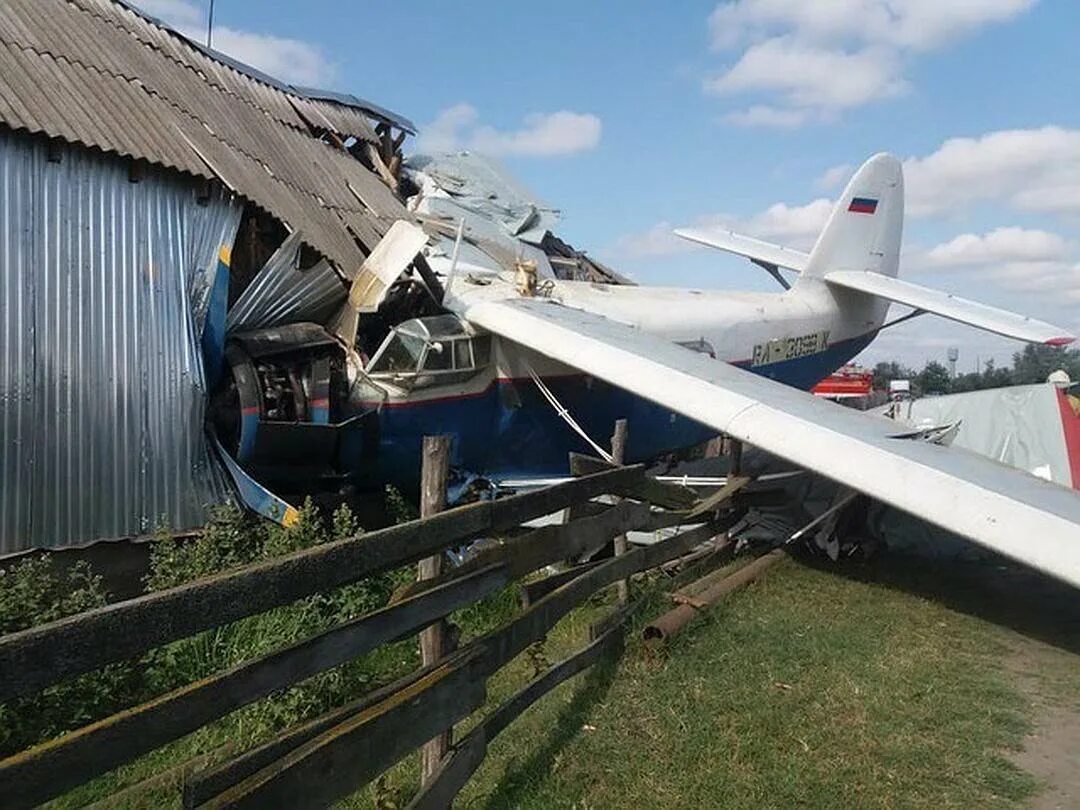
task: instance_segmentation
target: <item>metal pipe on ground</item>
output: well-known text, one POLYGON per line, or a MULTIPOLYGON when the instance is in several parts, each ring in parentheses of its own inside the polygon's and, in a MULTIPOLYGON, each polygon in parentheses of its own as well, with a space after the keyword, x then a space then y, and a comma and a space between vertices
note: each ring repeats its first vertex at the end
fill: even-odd
POLYGON ((643 635, 645 642, 651 646, 661 644, 676 634, 705 609, 714 605, 723 598, 754 580, 770 567, 788 556, 785 549, 778 548, 765 554, 694 596, 694 604, 685 603, 681 604, 654 620, 644 628, 643 635))

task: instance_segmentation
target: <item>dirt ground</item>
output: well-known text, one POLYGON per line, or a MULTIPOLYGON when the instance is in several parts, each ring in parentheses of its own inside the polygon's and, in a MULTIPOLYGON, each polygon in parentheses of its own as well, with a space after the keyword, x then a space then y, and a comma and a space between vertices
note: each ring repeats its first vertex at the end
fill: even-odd
POLYGON ((1080 684, 1080 655, 1053 645, 1017 634, 1011 634, 1010 651, 1006 661, 1008 669, 1015 676, 1017 685, 1031 702, 1033 729, 1024 739, 1024 749, 1010 757, 1015 764, 1036 776, 1045 787, 1031 802, 1031 807, 1037 810, 1055 810, 1080 807, 1080 684))

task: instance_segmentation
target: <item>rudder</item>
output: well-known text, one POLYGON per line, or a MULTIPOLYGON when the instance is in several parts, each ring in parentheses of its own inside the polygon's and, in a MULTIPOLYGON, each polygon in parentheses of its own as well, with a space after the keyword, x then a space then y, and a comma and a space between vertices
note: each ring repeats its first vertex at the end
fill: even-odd
POLYGON ((898 159, 888 153, 879 153, 867 160, 854 175, 835 205, 825 226, 815 244, 800 280, 819 278, 829 271, 844 270, 870 271, 893 277, 897 276, 903 223, 904 196, 902 166, 898 159))

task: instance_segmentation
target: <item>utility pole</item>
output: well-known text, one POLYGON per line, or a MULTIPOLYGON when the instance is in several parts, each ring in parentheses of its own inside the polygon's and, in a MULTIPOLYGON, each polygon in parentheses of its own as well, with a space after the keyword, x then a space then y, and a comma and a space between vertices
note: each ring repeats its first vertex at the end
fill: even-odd
POLYGON ((212 47, 212 35, 215 0, 209 0, 209 9, 207 33, 206 46, 208 48, 212 47))

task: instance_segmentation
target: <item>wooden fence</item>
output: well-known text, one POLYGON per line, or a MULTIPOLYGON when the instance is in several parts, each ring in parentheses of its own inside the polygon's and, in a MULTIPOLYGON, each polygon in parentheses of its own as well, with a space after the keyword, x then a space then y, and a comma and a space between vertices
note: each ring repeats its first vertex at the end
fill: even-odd
MULTIPOLYGON (((324 806, 357 790, 402 758, 484 706, 488 678, 548 632, 563 617, 600 589, 678 558, 731 525, 738 515, 730 500, 738 485, 699 504, 689 490, 649 479, 641 467, 607 467, 578 460, 577 470, 592 469, 589 474, 539 491, 475 503, 368 534, 323 545, 80 614, 0 638, 0 701, 32 694, 67 678, 139 655, 155 647, 434 555, 479 537, 501 536, 508 539, 454 570, 413 586, 403 599, 270 654, 243 663, 0 761, 0 793, 5 807, 29 807, 48 800, 266 696, 399 639, 415 635, 447 615, 549 565, 598 549, 625 532, 693 525, 665 540, 529 583, 524 610, 509 623, 397 681, 311 721, 289 728, 264 744, 186 775, 183 790, 185 807, 324 806), (563 510, 571 510, 568 522, 526 530, 521 524, 563 510), (619 496, 613 505, 594 501, 603 495, 619 496)), ((410 806, 417 808, 446 807, 482 761, 489 743, 523 710, 555 686, 620 647, 627 605, 621 605, 594 629, 587 647, 552 667, 480 721, 452 747, 410 806)))

